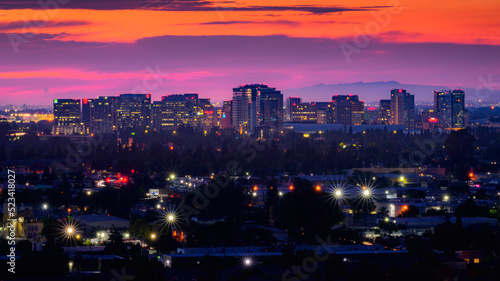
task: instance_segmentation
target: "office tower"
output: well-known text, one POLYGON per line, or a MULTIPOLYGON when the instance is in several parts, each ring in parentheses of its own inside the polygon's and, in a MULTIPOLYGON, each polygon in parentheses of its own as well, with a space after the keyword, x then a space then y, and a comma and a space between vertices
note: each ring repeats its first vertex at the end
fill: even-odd
POLYGON ((437 115, 438 121, 440 126, 447 129, 460 129, 465 127, 467 122, 466 119, 465 105, 464 98, 465 100, 465 95, 464 91, 460 90, 455 90, 449 91, 434 91, 434 109, 437 115))
POLYGON ((117 127, 119 130, 132 128, 143 129, 147 131, 150 127, 151 117, 151 94, 121 94, 117 99, 116 103, 117 121, 117 127))
POLYGON ((259 107, 260 111, 258 116, 260 126, 266 126, 280 130, 283 126, 283 96, 280 91, 270 90, 261 91, 258 97, 259 103, 259 107))
POLYGON ((223 103, 221 121, 221 129, 227 129, 232 128, 232 100, 228 100, 230 101, 224 101, 223 103))
POLYGON ((320 124, 333 124, 334 122, 334 107, 333 102, 316 102, 317 112, 317 123, 320 124))
POLYGON ((291 121, 292 119, 292 107, 296 105, 301 103, 301 98, 297 97, 290 97, 287 99, 286 108, 286 119, 287 121, 291 121))
POLYGON ((334 122, 338 124, 351 125, 360 125, 363 123, 364 115, 364 101, 360 101, 358 95, 333 95, 332 98, 332 102, 334 105, 334 122))
POLYGON ((81 105, 79 99, 54 99, 53 102, 54 122, 53 133, 57 135, 83 134, 83 131, 81 121, 81 105))
POLYGON ((83 99, 83 107, 88 107, 89 114, 90 116, 89 121, 83 121, 89 123, 89 132, 92 134, 113 133, 117 129, 116 124, 117 124, 116 105, 117 97, 109 96, 100 96, 95 99, 83 99))
POLYGON ((261 114, 259 96, 265 93, 269 94, 276 93, 282 94, 274 88, 271 88, 266 85, 256 84, 251 84, 249 85, 243 85, 233 89, 232 112, 232 121, 233 127, 243 133, 243 132, 250 133, 254 132, 256 127, 260 125, 261 119, 261 114))
POLYGON ((391 92, 391 125, 404 125, 406 129, 413 129, 415 124, 414 99, 414 95, 412 95, 403 89, 392 89, 391 92))
POLYGON ((391 100, 385 100, 381 99, 379 105, 379 110, 378 123, 381 124, 389 124, 391 120, 391 100))
POLYGON ((206 135, 216 124, 216 112, 214 112, 214 106, 210 103, 210 99, 198 99, 198 103, 196 104, 197 111, 194 116, 195 116, 194 124, 192 126, 203 131, 206 135))
POLYGON ((292 105, 291 121, 295 123, 317 123, 317 108, 316 104, 312 103, 300 103, 293 106, 292 105))
POLYGON ((199 112, 199 106, 198 94, 178 94, 172 95, 162 96, 161 101, 157 101, 153 103, 153 125, 156 130, 173 130, 182 125, 190 126, 194 126, 196 119, 195 115, 199 112))

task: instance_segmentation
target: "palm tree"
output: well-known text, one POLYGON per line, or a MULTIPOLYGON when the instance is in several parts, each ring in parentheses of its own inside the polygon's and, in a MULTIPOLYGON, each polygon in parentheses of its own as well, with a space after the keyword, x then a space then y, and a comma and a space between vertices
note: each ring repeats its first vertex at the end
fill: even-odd
POLYGON ((379 208, 377 213, 383 217, 387 217, 389 213, 389 211, 387 207, 385 206, 383 206, 379 208))

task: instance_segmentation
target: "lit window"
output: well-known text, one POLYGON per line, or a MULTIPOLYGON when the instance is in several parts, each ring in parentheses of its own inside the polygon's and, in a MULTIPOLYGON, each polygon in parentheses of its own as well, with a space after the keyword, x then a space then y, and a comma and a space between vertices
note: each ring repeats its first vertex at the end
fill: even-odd
POLYGON ((475 258, 474 261, 474 263, 479 263, 480 260, 477 258, 475 258))

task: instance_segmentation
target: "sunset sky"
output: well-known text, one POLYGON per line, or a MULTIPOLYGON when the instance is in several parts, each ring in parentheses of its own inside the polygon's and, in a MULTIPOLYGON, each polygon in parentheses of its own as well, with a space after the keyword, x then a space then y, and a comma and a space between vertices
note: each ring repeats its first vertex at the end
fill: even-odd
POLYGON ((230 99, 232 87, 249 83, 266 83, 283 91, 320 84, 386 81, 392 80, 407 84, 436 85, 457 88, 474 88, 478 83, 478 77, 492 75, 494 81, 500 81, 500 0, 461 1, 441 0, 399 0, 387 1, 353 0, 330 1, 324 0, 221 0, 217 1, 203 0, 142 1, 138 0, 41 0, 47 6, 40 5, 39 1, 18 0, 0 2, 0 104, 50 104, 53 98, 87 98, 133 92, 149 92, 156 101, 161 95, 194 92, 217 101, 230 99))

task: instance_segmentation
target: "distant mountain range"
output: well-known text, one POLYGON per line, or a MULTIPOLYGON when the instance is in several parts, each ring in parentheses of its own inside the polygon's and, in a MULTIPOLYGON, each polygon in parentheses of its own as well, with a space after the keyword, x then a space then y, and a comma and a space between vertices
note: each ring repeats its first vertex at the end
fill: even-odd
MULTIPOLYGON (((302 97, 303 101, 307 102, 316 101, 327 101, 331 100, 331 96, 335 94, 350 94, 359 95, 360 100, 364 100, 367 104, 377 102, 381 99, 390 99, 390 89, 405 89, 411 94, 415 95, 415 101, 433 101, 433 91, 440 90, 449 90, 452 88, 441 86, 425 85, 403 84, 396 81, 388 81, 384 82, 380 82, 362 82, 335 84, 318 84, 313 86, 294 89, 290 89, 282 91, 285 99, 291 96, 297 96, 302 97)), ((465 92, 466 100, 476 102, 480 99, 487 100, 498 100, 500 96, 500 91, 491 91, 485 86, 478 86, 478 90, 471 88, 462 88, 465 92)))

